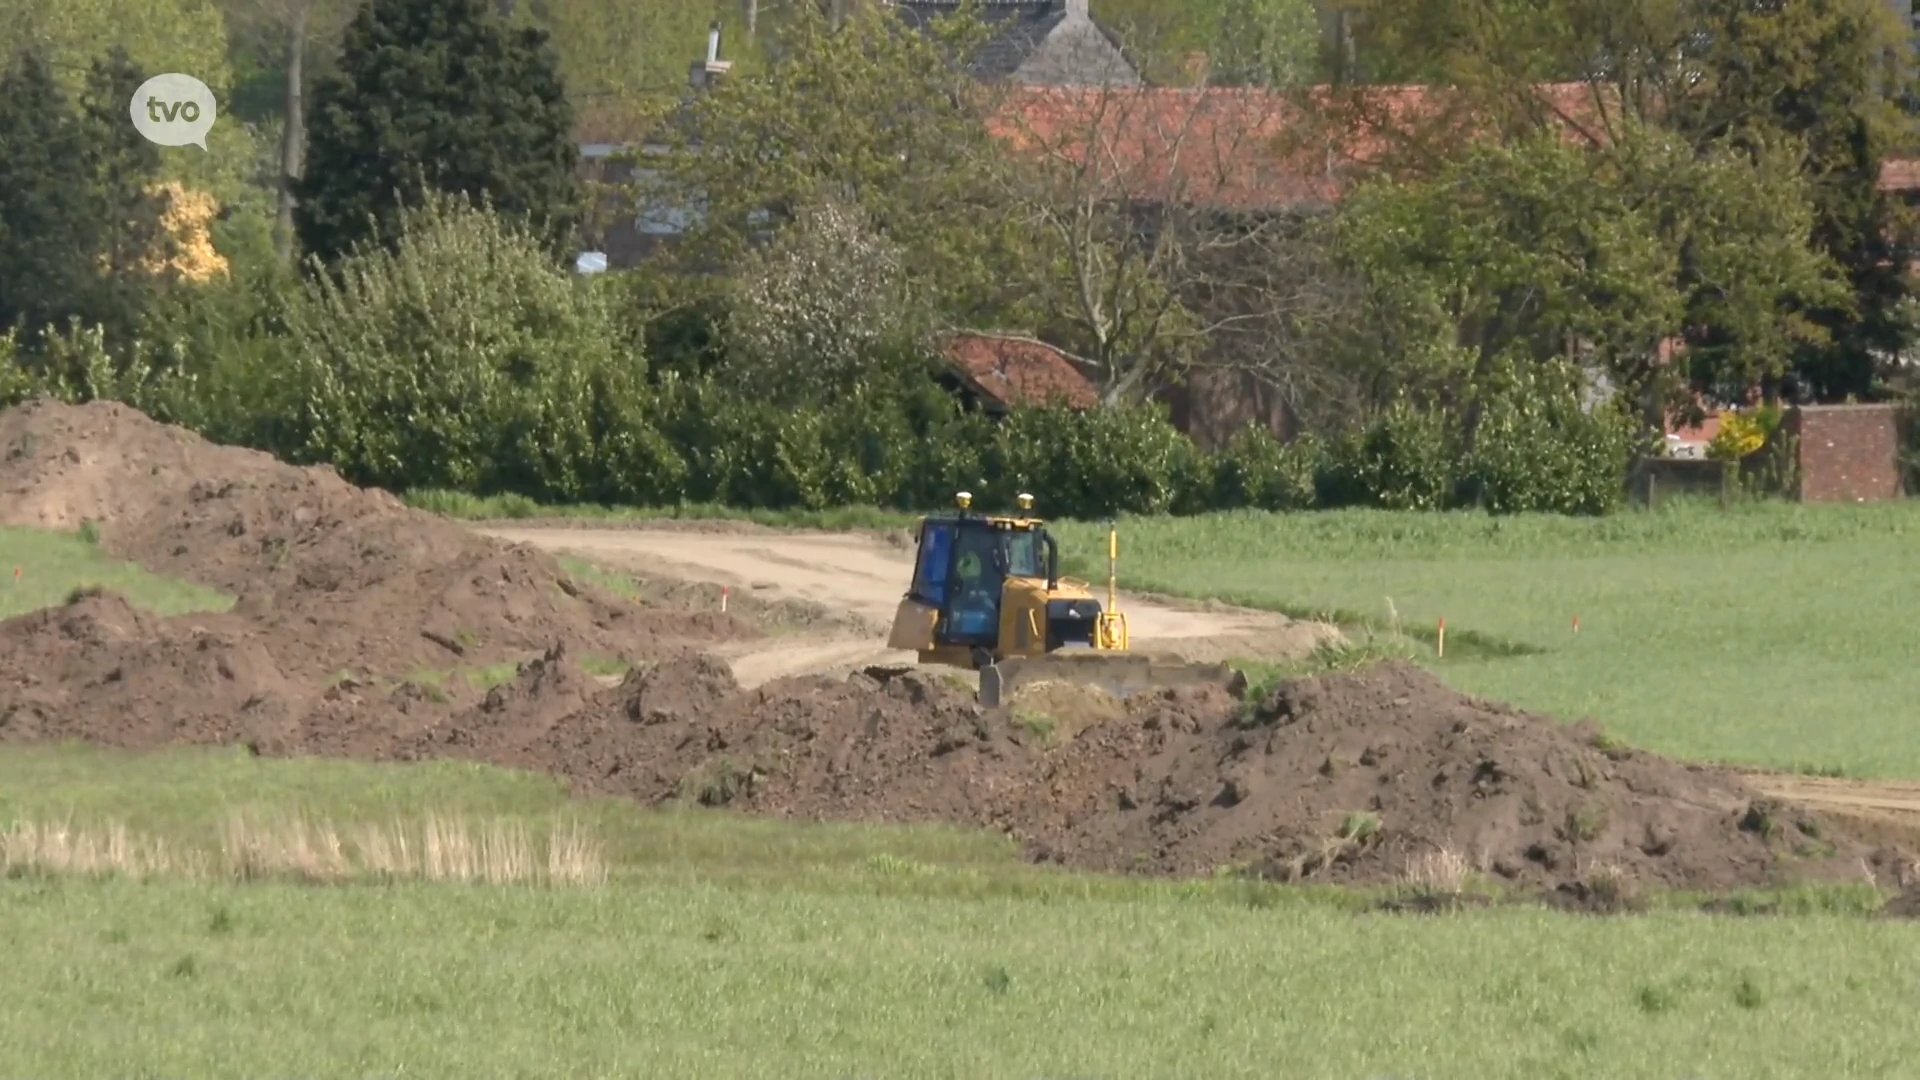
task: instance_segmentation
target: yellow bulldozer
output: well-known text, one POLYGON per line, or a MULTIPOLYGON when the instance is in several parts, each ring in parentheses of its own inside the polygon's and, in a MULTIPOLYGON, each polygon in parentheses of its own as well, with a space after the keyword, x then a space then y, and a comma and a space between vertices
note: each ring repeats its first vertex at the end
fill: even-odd
POLYGON ((890 649, 915 651, 919 662, 979 671, 979 703, 990 708, 1011 702, 1019 686, 1045 682, 1065 682, 1095 686, 1117 695, 1172 685, 1217 684, 1237 693, 1246 689, 1246 675, 1224 664, 1192 664, 1176 658, 1157 658, 1131 652, 1126 616, 1117 609, 1117 530, 1109 522, 1107 598, 1104 607, 1086 581, 1060 578, 1058 544, 1034 512, 1031 494, 1017 495, 1018 513, 1004 516, 973 512, 970 492, 956 495, 956 511, 925 516, 919 524, 914 577, 896 612, 888 643, 890 649))

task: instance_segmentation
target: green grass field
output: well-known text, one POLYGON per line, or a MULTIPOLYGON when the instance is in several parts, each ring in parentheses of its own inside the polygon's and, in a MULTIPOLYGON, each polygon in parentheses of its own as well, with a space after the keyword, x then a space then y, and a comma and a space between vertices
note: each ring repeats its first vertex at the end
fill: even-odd
POLYGON ((1823 918, 1756 920, 1668 914, 1613 921, 1526 912, 1429 918, 1347 914, 1313 905, 1258 910, 1174 901, 1076 904, 644 885, 565 892, 423 886, 329 889, 13 882, 0 889, 0 941, 10 965, 0 996, 0 1039, 13 1074, 39 1076, 1040 1077, 1097 1076, 1539 1078, 1562 1077, 1892 1077, 1908 1075, 1920 1043, 1907 1003, 1920 991, 1920 932, 1906 925, 1823 918))
POLYGON ((1903 1004, 1920 989, 1920 926, 1863 920, 1834 893, 1800 897, 1819 912, 1790 919, 1703 915, 1675 908, 1611 920, 1508 907, 1436 917, 1365 913, 1357 896, 1233 881, 1163 882, 1088 878, 1024 866, 1003 838, 954 830, 783 824, 712 812, 655 812, 616 802, 571 802, 547 779, 447 763, 413 766, 254 759, 240 752, 188 751, 134 757, 75 747, 11 748, 0 754, 0 820, 126 821, 184 844, 209 843, 229 812, 318 815, 340 823, 430 813, 528 821, 577 820, 603 842, 613 873, 605 886, 316 885, 22 876, 0 881, 1 1041, 11 1074, 57 1076, 1231 1076, 1315 1077, 1898 1076, 1920 1049, 1903 1004))
MULTIPOLYGON (((1571 719, 1589 715, 1636 745, 1671 756, 1885 777, 1920 777, 1920 741, 1911 737, 1920 706, 1920 666, 1911 662, 1920 577, 1908 571, 1920 543, 1920 504, 1902 503, 1855 506, 1679 504, 1602 519, 1343 512, 1293 515, 1237 514, 1195 519, 1132 520, 1122 523, 1121 576, 1127 586, 1172 594, 1219 598, 1306 615, 1328 613, 1385 628, 1396 611, 1404 629, 1431 639, 1438 619, 1446 619, 1449 648, 1437 669, 1455 686, 1571 719)), ((1100 526, 1066 523, 1059 527, 1063 548, 1076 554, 1105 550, 1100 526)), ((1074 569, 1104 576, 1104 567, 1080 558, 1074 569)))

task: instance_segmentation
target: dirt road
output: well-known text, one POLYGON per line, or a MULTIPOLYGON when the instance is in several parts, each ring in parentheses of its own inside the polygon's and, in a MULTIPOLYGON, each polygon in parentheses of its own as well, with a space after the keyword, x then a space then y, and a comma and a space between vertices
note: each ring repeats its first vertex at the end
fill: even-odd
POLYGON ((1769 773, 1753 773, 1745 778, 1754 788, 1774 797, 1813 806, 1823 810, 1866 814, 1896 819, 1911 825, 1920 826, 1920 781, 1882 781, 1769 773))
MULTIPOLYGON (((723 584, 740 594, 766 599, 806 601, 854 616, 862 625, 858 631, 808 635, 771 644, 755 643, 727 650, 738 679, 748 686, 788 674, 815 672, 835 674, 869 664, 910 662, 912 656, 884 649, 884 636, 912 573, 913 549, 875 534, 758 530, 714 531, 651 527, 607 528, 489 525, 477 527, 483 534, 653 576, 723 584)), ((1204 610, 1148 601, 1121 594, 1135 650, 1172 653, 1204 661, 1246 657, 1287 658, 1306 654, 1333 629, 1264 612, 1241 610, 1204 610)))

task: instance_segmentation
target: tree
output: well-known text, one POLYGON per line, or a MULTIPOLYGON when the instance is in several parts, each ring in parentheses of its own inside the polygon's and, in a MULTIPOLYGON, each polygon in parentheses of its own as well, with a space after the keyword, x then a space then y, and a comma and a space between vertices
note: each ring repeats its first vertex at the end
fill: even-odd
POLYGON ((86 134, 67 95, 62 92, 45 57, 37 49, 18 53, 0 81, 0 330, 19 328, 29 335, 69 316, 92 317, 98 277, 95 260, 103 245, 106 223, 98 195, 83 169, 76 180, 76 165, 90 158, 86 134))
POLYGON ((147 77, 122 46, 116 46, 90 66, 80 114, 88 145, 89 185, 96 191, 103 213, 102 259, 104 272, 102 313, 120 317, 109 329, 116 339, 131 332, 133 316, 144 306, 143 294, 165 275, 177 252, 177 242, 165 225, 172 198, 160 184, 163 163, 160 148, 147 140, 128 122, 127 104, 147 77))
POLYGON ((794 226, 744 268, 727 327, 727 360, 716 373, 723 383, 753 397, 786 405, 842 402, 865 385, 892 381, 887 377, 903 373, 899 361, 923 357, 916 310, 907 298, 901 258, 896 246, 873 234, 855 209, 825 203, 804 209, 794 226))
POLYGON ((37 51, 22 52, 0 82, 0 277, 0 332, 13 328, 30 351, 52 342, 42 334, 98 334, 119 353, 131 342, 160 285, 177 276, 176 245, 169 216, 179 212, 171 191, 159 183, 160 158, 155 146, 140 138, 127 119, 127 104, 144 76, 117 46, 90 67, 79 102, 70 101, 37 51))
POLYGON ((295 235, 294 222, 295 187, 304 170, 308 73, 308 60, 317 43, 335 44, 354 8, 353 0, 221 0, 234 35, 250 43, 278 67, 282 126, 273 182, 275 205, 274 236, 276 251, 283 265, 293 264, 295 235))
MULTIPOLYGON (((709 0, 641 0, 543 0, 525 7, 521 19, 548 32, 571 95, 583 111, 609 101, 630 105, 678 98, 686 89, 688 64, 704 54, 710 22, 737 13, 738 3, 709 0)), ((748 49, 748 41, 729 41, 726 58, 737 62, 748 49)))
POLYGON ((572 116, 545 32, 531 28, 510 30, 482 0, 367 0, 346 30, 339 74, 316 85, 305 174, 295 186, 294 228, 306 252, 332 261, 369 236, 394 237, 402 207, 420 205, 431 191, 487 199, 499 212, 526 222, 557 256, 569 250, 581 207, 575 177, 579 151, 572 136, 572 116))
POLYGON ((1379 179, 1358 189, 1339 212, 1341 251, 1368 285, 1369 313, 1346 351, 1352 363, 1368 365, 1381 400, 1400 394, 1457 409, 1470 409, 1490 375, 1507 365, 1576 360, 1645 403, 1655 421, 1675 390, 1661 356, 1661 343, 1682 337, 1719 385, 1740 387, 1783 372, 1797 348, 1820 333, 1784 303, 1795 296, 1842 303, 1846 293, 1833 262, 1804 243, 1814 214, 1791 148, 1770 149, 1756 166, 1745 147, 1724 146, 1705 156, 1652 130, 1626 130, 1606 153, 1540 134, 1516 144, 1479 143, 1432 178, 1404 184, 1379 179))
POLYGON ((60 0, 54 3, 23 2, 0 4, 0 40, 15 48, 31 45, 39 48, 65 93, 78 95, 90 63, 114 45, 124 47, 132 64, 148 72, 178 71, 193 74, 220 92, 227 84, 227 38, 220 14, 211 0, 60 0))
POLYGON ((1891 152, 1917 145, 1915 119, 1899 106, 1912 92, 1914 65, 1888 62, 1909 55, 1910 29, 1880 0, 1551 0, 1359 0, 1367 61, 1381 78, 1445 83, 1505 125, 1541 130, 1567 119, 1531 87, 1551 79, 1584 83, 1593 91, 1578 123, 1598 141, 1612 139, 1627 125, 1656 123, 1696 150, 1739 146, 1755 157, 1793 141, 1815 205, 1806 241, 1844 267, 1855 302, 1836 306, 1810 295, 1789 301, 1827 333, 1797 349, 1794 366, 1805 381, 1827 396, 1870 390, 1874 355, 1900 349, 1913 333, 1899 313, 1910 295, 1902 273, 1916 249, 1913 224, 1893 194, 1876 190, 1882 161, 1891 152))
POLYGON ((643 203, 700 207, 699 219, 680 247, 689 270, 738 266, 761 240, 793 225, 805 209, 828 200, 858 211, 873 233, 897 247, 909 296, 958 324, 994 319, 1020 299, 1007 280, 1006 266, 1020 258, 1027 238, 991 197, 988 163, 994 146, 984 124, 991 96, 968 79, 959 61, 977 40, 978 23, 955 17, 933 39, 907 30, 890 10, 857 11, 835 32, 820 12, 804 6, 788 11, 769 46, 765 72, 731 77, 697 99, 662 136, 669 153, 646 164, 653 176, 635 192, 643 203))
POLYGON ((1133 400, 1199 365, 1235 369, 1275 387, 1299 404, 1317 379, 1308 343, 1317 324, 1337 316, 1342 288, 1313 229, 1284 204, 1292 194, 1262 187, 1263 167, 1282 119, 1272 95, 1254 89, 1176 96, 1127 88, 1028 89, 1005 98, 993 124, 1009 145, 993 175, 1015 221, 1035 238, 1046 258, 1022 264, 1018 281, 1044 308, 1039 322, 1095 375, 1107 403, 1133 400))
POLYGON ((1276 87, 1301 85, 1316 81, 1321 67, 1321 30, 1318 16, 1311 0, 1220 0, 1217 22, 1208 56, 1208 77, 1215 85, 1276 87))

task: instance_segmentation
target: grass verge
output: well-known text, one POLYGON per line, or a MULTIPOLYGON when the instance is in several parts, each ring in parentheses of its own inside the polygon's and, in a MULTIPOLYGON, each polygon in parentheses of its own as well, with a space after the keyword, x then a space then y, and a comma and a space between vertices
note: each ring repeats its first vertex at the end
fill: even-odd
POLYGON ((210 589, 154 575, 132 563, 110 557, 98 546, 96 534, 88 527, 76 532, 58 532, 39 529, 0 527, 0 618, 8 618, 65 603, 76 590, 95 586, 121 594, 136 606, 164 615, 228 610, 235 599, 210 589))

